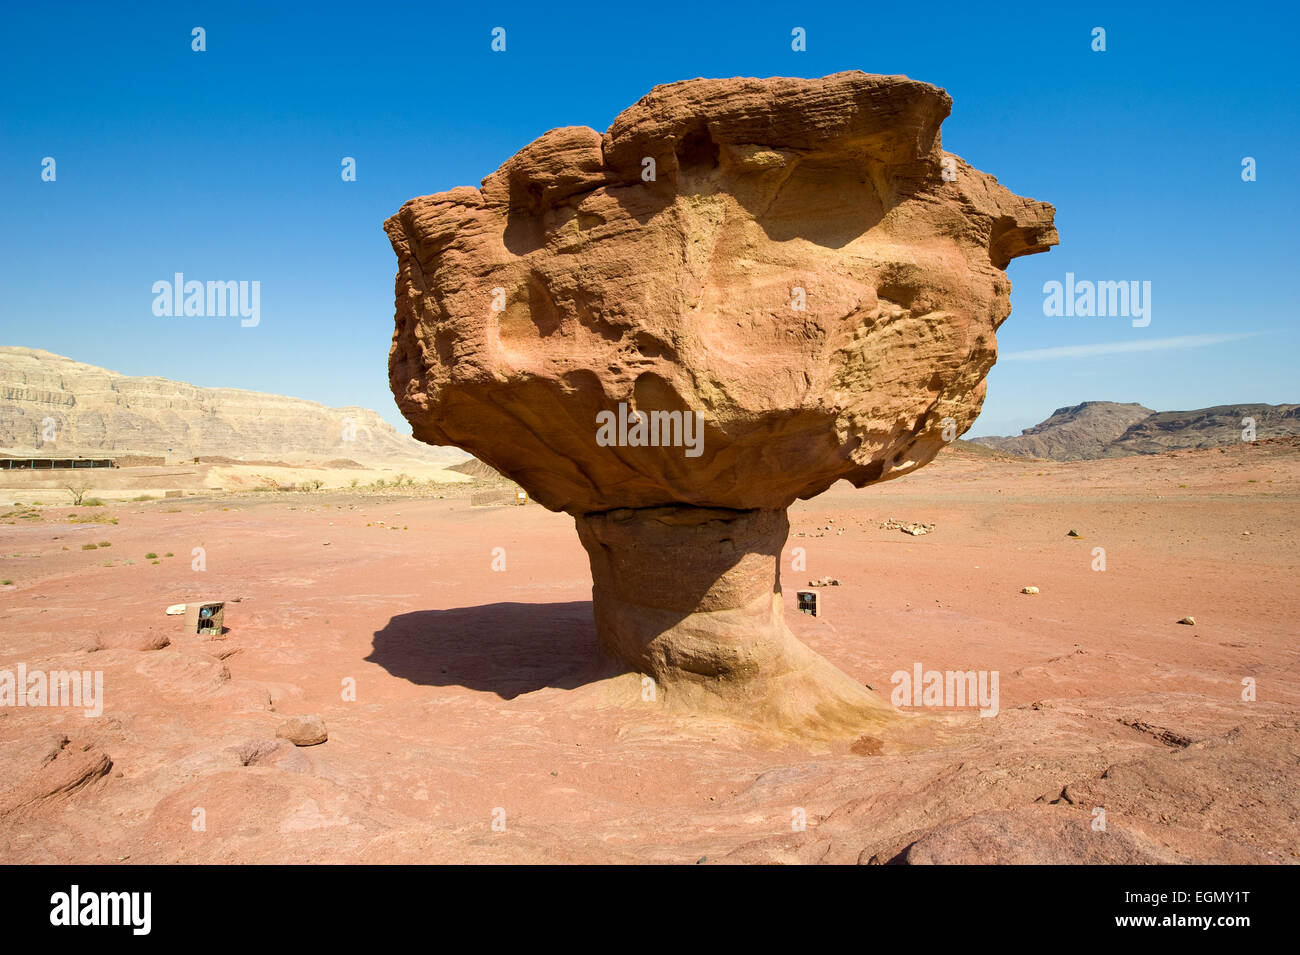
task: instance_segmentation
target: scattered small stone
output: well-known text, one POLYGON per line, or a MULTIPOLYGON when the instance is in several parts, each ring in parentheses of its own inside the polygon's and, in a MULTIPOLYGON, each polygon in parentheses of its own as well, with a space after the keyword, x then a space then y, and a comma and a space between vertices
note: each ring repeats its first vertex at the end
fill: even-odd
POLYGON ((814 587, 839 586, 840 582, 837 578, 827 577, 816 579, 808 581, 808 586, 814 587))
POLYGON ((329 738, 323 719, 317 714, 287 718, 277 729, 276 736, 287 740, 298 746, 313 746, 324 742, 329 738))
POLYGON ((1067 536, 1073 538, 1079 538, 1080 536, 1076 530, 1072 529, 1068 531, 1067 536))
POLYGON ((1187 616, 1177 621, 1179 624, 1193 626, 1197 625, 1193 616, 1187 616))
POLYGON ((1040 592, 1038 586, 1026 586, 1021 589, 1020 593, 1030 595, 1036 595, 1040 592))
POLYGON ((933 532, 936 525, 933 523, 909 522, 905 522, 894 519, 890 519, 879 526, 882 529, 897 529, 913 536, 920 536, 933 532))

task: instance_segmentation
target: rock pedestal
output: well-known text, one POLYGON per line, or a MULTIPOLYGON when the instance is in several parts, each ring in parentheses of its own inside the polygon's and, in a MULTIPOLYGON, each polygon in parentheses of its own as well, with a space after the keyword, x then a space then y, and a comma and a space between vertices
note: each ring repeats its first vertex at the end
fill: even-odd
POLYGON ((794 638, 784 621, 779 566, 790 527, 784 511, 670 506, 586 514, 575 518, 579 536, 590 557, 593 580, 593 602, 599 638, 607 650, 638 671, 652 676, 666 703, 675 710, 726 715, 744 714, 748 720, 813 736, 860 730, 890 713, 889 707, 794 638))

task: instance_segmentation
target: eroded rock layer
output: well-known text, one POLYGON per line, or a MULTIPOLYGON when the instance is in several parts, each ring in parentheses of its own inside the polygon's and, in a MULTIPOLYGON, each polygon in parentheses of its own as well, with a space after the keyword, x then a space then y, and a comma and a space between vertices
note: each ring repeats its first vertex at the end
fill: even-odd
POLYGON ((332 408, 304 399, 231 388, 206 388, 162 378, 129 376, 36 349, 0 345, 0 453, 17 457, 119 457, 125 455, 314 461, 348 458, 368 462, 406 462, 449 463, 465 457, 453 448, 431 448, 399 432, 372 410, 356 407, 332 408))
POLYGON ((945 91, 913 80, 852 72, 816 79, 697 79, 658 88, 618 116, 606 134, 575 127, 552 130, 519 152, 481 184, 410 200, 385 226, 399 259, 391 383, 399 405, 422 441, 462 446, 527 488, 545 506, 574 513, 678 503, 739 508, 779 508, 846 478, 859 486, 898 476, 929 461, 943 444, 944 420, 960 434, 979 412, 985 375, 995 360, 995 330, 1010 310, 1004 269, 1011 257, 1045 250, 1057 241, 1051 205, 1020 198, 941 148, 938 128, 952 105, 945 91), (694 411, 703 415, 703 452, 687 459, 679 447, 605 447, 596 442, 596 415, 622 404, 639 411, 694 411))

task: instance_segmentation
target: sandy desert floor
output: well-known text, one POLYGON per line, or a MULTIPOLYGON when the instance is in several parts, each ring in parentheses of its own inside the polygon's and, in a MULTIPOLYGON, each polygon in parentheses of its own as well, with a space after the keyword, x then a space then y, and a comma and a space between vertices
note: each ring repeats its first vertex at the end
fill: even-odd
POLYGON ((68 484, 87 487, 86 495, 110 502, 130 501, 143 496, 162 498, 168 491, 186 496, 210 494, 214 491, 239 492, 320 482, 324 489, 342 489, 373 484, 380 479, 391 485, 400 478, 403 483, 440 484, 467 483, 468 476, 441 467, 418 462, 399 462, 383 466, 334 467, 279 464, 184 465, 129 467, 80 471, 0 471, 0 506, 71 501, 68 484))
POLYGON ((915 709, 882 744, 811 746, 756 734, 736 724, 683 719, 642 698, 639 676, 613 673, 596 653, 587 562, 570 518, 535 507, 471 507, 465 495, 251 494, 9 512, 0 521, 0 647, 0 670, 100 670, 105 678, 102 716, 68 708, 0 706, 0 862, 987 862, 1296 862, 1300 857, 1300 587, 1300 441, 1274 441, 1225 449, 1074 463, 1009 460, 953 449, 914 476, 861 491, 842 485, 794 508, 782 575, 789 623, 799 637, 855 678, 888 697, 894 672, 913 668, 998 671, 999 713, 984 719, 971 709, 915 709), (223 638, 186 637, 165 606, 205 597, 227 599, 223 638), (278 725, 299 713, 323 716, 329 741, 302 749, 275 737, 278 725), (823 575, 837 578, 817 619, 794 612, 794 590, 823 575), (879 526, 890 518, 936 524, 921 538, 879 526), (806 570, 792 571, 795 546, 806 549, 806 570))

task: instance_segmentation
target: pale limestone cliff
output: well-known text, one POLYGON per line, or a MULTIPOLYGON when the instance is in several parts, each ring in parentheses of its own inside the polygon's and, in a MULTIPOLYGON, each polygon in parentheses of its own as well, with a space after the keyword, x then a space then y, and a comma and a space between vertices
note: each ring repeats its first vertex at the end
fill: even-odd
POLYGON ((318 403, 280 395, 225 388, 204 388, 163 378, 127 376, 41 350, 0 346, 0 452, 7 454, 104 456, 132 454, 214 457, 294 461, 348 459, 364 463, 407 460, 440 463, 463 460, 467 455, 455 449, 432 447, 401 434, 372 410, 360 408, 329 408, 318 403))

